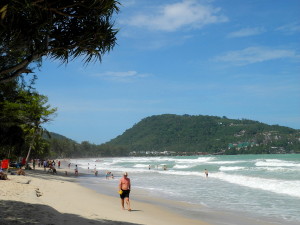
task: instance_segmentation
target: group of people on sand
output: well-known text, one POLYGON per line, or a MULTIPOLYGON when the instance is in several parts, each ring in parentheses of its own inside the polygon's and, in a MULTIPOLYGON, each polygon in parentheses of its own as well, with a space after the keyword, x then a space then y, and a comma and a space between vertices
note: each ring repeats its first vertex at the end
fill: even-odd
MULTIPOLYGON (((2 165, 0 162, 0 180, 9 180, 8 178, 8 174, 13 175, 21 175, 25 176, 25 172, 22 165, 17 167, 16 166, 14 170, 13 168, 15 167, 10 167, 9 165, 6 167, 2 167, 2 165)), ((25 169, 27 169, 26 166, 25 169)))
MULTIPOLYGON (((25 176, 25 171, 21 168, 20 168, 15 172, 11 172, 10 175, 21 175, 25 176)), ((0 170, 0 180, 8 180, 8 178, 7 173, 6 173, 2 170, 0 170)))
POLYGON ((55 160, 57 161, 53 160, 37 159, 32 159, 31 161, 32 165, 32 169, 35 169, 37 164, 38 167, 44 167, 44 171, 51 166, 55 167, 57 164, 57 166, 59 169, 61 164, 60 160, 55 160))
POLYGON ((61 162, 59 161, 55 162, 54 160, 44 160, 43 163, 44 171, 47 171, 47 173, 57 174, 56 167, 55 167, 57 163, 58 167, 59 168, 60 168, 61 162))

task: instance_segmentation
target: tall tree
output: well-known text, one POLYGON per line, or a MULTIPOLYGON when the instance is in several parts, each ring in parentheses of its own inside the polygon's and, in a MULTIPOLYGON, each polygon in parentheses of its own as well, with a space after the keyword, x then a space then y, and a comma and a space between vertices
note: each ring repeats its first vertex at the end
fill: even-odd
MULTIPOLYGON (((1 101, 1 116, 0 121, 1 127, 7 127, 8 131, 12 130, 14 133, 6 132, 3 136, 8 140, 14 140, 14 134, 22 131, 20 135, 24 143, 29 147, 27 155, 26 160, 27 161, 34 146, 43 134, 44 130, 43 125, 51 121, 53 116, 56 111, 56 108, 52 108, 48 103, 47 105, 48 99, 46 96, 41 95, 36 92, 31 92, 31 91, 20 88, 17 95, 12 99, 6 99, 3 101, 1 101)), ((3 147, 3 144, 12 145, 12 141, 7 143, 1 143, 3 147)))
POLYGON ((52 119, 52 115, 56 112, 56 108, 52 108, 48 103, 47 105, 48 99, 46 96, 35 93, 29 93, 23 92, 24 96, 25 104, 20 104, 23 114, 23 119, 24 123, 23 127, 27 135, 29 145, 29 149, 26 158, 26 163, 30 156, 31 151, 38 138, 42 136, 44 131, 43 125, 51 121, 52 119))
POLYGON ((24 136, 24 132, 21 126, 22 122, 19 117, 15 110, 11 110, 10 103, 14 103, 19 97, 19 87, 17 82, 15 81, 2 84, 0 82, 0 142, 1 154, 0 158, 9 157, 15 153, 19 152, 21 148, 25 142, 24 136))
POLYGON ((8 82, 23 74, 33 72, 31 66, 35 65, 40 66, 44 55, 59 60, 64 64, 71 60, 83 55, 85 64, 95 59, 101 61, 103 55, 109 52, 116 45, 116 35, 118 30, 114 28, 113 15, 118 12, 120 3, 114 0, 88 0, 84 1, 72 0, 56 1, 58 0, 35 0, 31 1, 23 0, 2 0, 0 3, 0 83, 8 82))

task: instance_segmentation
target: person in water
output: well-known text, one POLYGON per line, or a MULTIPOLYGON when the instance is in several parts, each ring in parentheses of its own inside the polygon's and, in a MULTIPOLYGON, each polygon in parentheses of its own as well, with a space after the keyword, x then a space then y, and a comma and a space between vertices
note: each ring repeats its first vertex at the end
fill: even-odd
POLYGON ((208 175, 208 170, 206 168, 204 172, 206 176, 207 179, 208 175))
POLYGON ((125 210, 124 204, 126 201, 127 208, 128 206, 128 211, 131 211, 129 196, 131 188, 131 183, 129 177, 128 179, 128 174, 129 173, 125 172, 120 180, 119 185, 119 190, 121 201, 121 205, 123 210, 125 210))
POLYGON ((78 167, 79 166, 75 165, 75 176, 78 176, 78 167))

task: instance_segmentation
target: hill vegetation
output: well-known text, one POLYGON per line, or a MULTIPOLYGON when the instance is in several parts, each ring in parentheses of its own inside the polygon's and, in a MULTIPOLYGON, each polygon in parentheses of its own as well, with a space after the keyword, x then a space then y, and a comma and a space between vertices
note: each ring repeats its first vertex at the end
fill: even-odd
POLYGON ((225 118, 227 117, 204 116, 176 115, 166 114, 163 115, 147 117, 120 136, 114 139, 107 144, 115 146, 122 146, 127 149, 135 151, 164 151, 187 152, 197 152, 220 153, 232 154, 243 153, 280 153, 299 151, 300 147, 300 131, 290 128, 277 125, 268 125, 255 121, 244 119, 239 120, 225 118))
POLYGON ((225 117, 207 116, 198 115, 200 116, 164 114, 148 117, 142 120, 131 128, 127 130, 121 135, 102 145, 95 145, 88 142, 83 142, 79 144, 69 139, 50 139, 50 143, 52 155, 69 157, 108 156, 146 155, 171 154, 187 154, 251 154, 274 153, 300 153, 300 130, 277 125, 269 125, 256 121, 245 119, 229 119, 225 117))

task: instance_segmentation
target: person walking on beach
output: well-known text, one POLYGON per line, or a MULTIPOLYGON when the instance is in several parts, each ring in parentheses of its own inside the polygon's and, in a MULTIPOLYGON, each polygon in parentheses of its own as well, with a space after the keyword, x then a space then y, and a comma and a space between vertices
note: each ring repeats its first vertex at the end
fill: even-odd
POLYGON ((207 179, 208 175, 208 170, 206 168, 204 172, 206 176, 207 179))
POLYGON ((129 196, 131 188, 131 183, 129 177, 128 179, 128 174, 129 173, 125 172, 120 180, 119 185, 119 190, 121 201, 121 205, 123 210, 125 210, 124 204, 126 201, 127 208, 128 206, 128 211, 131 211, 129 196))
POLYGON ((45 172, 46 170, 47 165, 48 167, 47 163, 48 164, 46 160, 45 159, 43 163, 44 169, 45 172))

